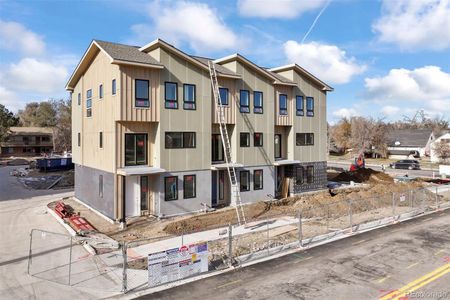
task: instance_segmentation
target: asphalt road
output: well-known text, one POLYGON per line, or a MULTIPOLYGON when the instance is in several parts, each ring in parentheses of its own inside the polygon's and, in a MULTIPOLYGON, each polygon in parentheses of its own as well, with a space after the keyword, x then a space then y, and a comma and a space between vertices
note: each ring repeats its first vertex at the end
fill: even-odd
MULTIPOLYGON (((433 172, 437 178, 439 175, 439 171, 425 170, 414 170, 398 169, 394 169, 390 168, 387 166, 385 170, 385 172, 391 175, 396 176, 403 176, 407 174, 410 177, 433 177, 433 172)), ((350 162, 340 162, 330 161, 326 163, 330 167, 337 167, 345 169, 343 170, 348 170, 350 166, 350 162)), ((382 171, 382 170, 381 166, 377 166, 372 165, 368 166, 367 167, 378 171, 382 171)))
POLYGON ((33 197, 39 196, 59 194, 60 193, 73 191, 73 189, 57 190, 49 189, 51 190, 35 190, 26 188, 23 184, 18 181, 17 177, 11 176, 8 174, 14 169, 26 167, 24 166, 0 166, 0 201, 4 201, 18 199, 27 199, 33 197))
POLYGON ((450 221, 450 211, 439 213, 358 235, 302 252, 297 253, 205 279, 147 296, 143 296, 142 299, 346 299, 383 299, 384 295, 396 290, 404 291, 410 299, 450 299, 450 231, 448 225, 450 221), (444 267, 447 272, 443 272, 444 267))

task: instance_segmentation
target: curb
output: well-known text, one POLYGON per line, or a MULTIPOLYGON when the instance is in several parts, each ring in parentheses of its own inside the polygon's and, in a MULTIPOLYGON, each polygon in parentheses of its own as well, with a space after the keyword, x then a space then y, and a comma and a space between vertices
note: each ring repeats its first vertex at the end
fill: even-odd
MULTIPOLYGON (((55 218, 57 222, 61 224, 69 233, 72 237, 77 236, 77 234, 68 224, 64 222, 64 220, 59 217, 52 209, 47 206, 47 211, 55 218)), ((88 252, 92 255, 96 255, 96 252, 92 246, 87 243, 83 243, 82 245, 86 250, 88 252)))

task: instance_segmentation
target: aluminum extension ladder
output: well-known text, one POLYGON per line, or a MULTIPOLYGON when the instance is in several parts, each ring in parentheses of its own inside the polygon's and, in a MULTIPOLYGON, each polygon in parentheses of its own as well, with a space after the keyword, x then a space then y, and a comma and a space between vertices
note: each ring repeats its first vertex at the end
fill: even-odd
POLYGON ((232 163, 231 158, 231 147, 228 133, 225 121, 224 110, 221 100, 220 95, 217 74, 213 61, 209 61, 208 64, 210 76, 214 99, 216 107, 217 116, 219 123, 220 132, 222 143, 224 147, 225 153, 225 160, 229 178, 231 185, 231 204, 235 206, 237 217, 238 223, 239 225, 246 224, 245 214, 242 205, 240 193, 240 188, 237 181, 236 171, 232 163))

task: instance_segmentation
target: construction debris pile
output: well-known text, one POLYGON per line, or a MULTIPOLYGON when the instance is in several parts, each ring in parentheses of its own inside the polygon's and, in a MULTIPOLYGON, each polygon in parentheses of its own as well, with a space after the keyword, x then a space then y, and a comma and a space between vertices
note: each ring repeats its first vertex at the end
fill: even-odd
POLYGON ((394 182, 392 177, 385 173, 379 172, 369 168, 361 168, 354 171, 347 171, 340 173, 335 177, 334 176, 333 181, 344 182, 348 182, 352 181, 358 183, 370 183, 374 184, 379 183, 385 183, 394 182))

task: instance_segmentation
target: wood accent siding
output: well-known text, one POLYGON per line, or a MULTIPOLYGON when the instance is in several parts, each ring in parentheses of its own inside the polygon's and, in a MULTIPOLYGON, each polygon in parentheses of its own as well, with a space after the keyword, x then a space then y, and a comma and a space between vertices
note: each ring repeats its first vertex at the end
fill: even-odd
POLYGON ((291 86, 284 86, 279 85, 275 86, 275 125, 288 126, 292 126, 293 124, 294 106, 294 99, 291 86), (279 112, 279 95, 282 94, 286 94, 287 96, 287 115, 280 115, 279 112))
MULTIPOLYGON (((236 124, 236 114, 238 97, 238 93, 236 92, 236 88, 235 79, 219 78, 219 86, 224 88, 228 88, 229 93, 228 96, 228 105, 223 107, 225 119, 226 124, 236 124)), ((219 123, 217 111, 217 106, 212 99, 212 116, 213 124, 217 124, 219 123)), ((212 94, 211 99, 214 98, 212 94)))
POLYGON ((132 66, 121 66, 121 78, 120 82, 121 86, 122 99, 117 118, 118 121, 156 122, 159 122, 160 100, 159 102, 160 96, 159 94, 160 90, 160 72, 161 71, 149 68, 132 66), (135 79, 149 80, 149 84, 150 108, 135 108, 135 79))

